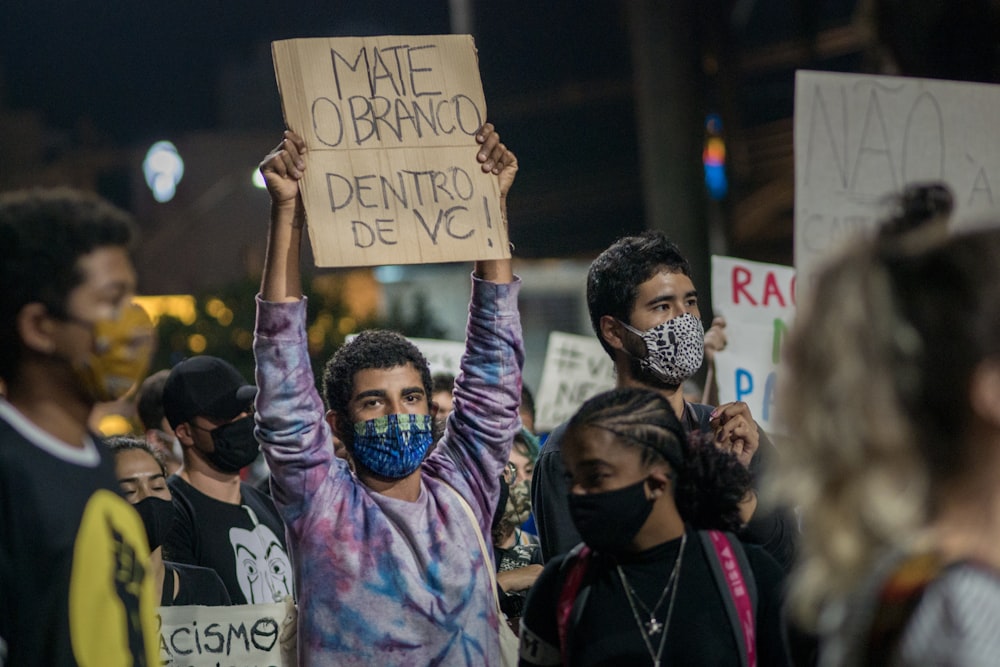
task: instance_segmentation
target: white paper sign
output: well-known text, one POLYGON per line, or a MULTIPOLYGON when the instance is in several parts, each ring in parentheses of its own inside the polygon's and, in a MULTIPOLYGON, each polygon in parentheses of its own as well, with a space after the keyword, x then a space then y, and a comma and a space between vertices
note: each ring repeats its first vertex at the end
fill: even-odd
POLYGON ((427 359, 432 374, 445 373, 457 376, 460 370, 460 362, 465 350, 465 342, 419 338, 409 338, 427 359))
POLYGON ((946 182, 955 193, 955 227, 973 227, 1000 207, 1000 132, 996 132, 1000 111, 1000 86, 909 78, 799 71, 796 76, 794 123, 795 165, 795 265, 802 289, 808 289, 822 259, 857 233, 871 231, 885 215, 887 197, 901 191, 905 184, 933 180, 946 182))
MULTIPOLYGON (((455 341, 419 338, 408 338, 427 359, 431 374, 446 373, 457 376, 460 370, 460 364, 461 358, 465 351, 465 343, 455 341)), ((345 342, 351 342, 358 334, 351 334, 345 337, 345 342)))
POLYGON ((795 270, 790 267, 720 256, 712 256, 712 279, 713 311, 726 319, 727 347, 715 356, 716 376, 720 403, 743 401, 749 405, 753 417, 764 430, 770 432, 774 430, 773 406, 781 347, 795 312, 795 270))
POLYGON ((158 612, 160 627, 160 653, 163 667, 282 667, 279 638, 285 611, 284 603, 230 606, 187 606, 159 607, 158 612))
POLYGON ((546 355, 539 387, 536 398, 536 429, 540 432, 549 431, 570 418, 585 400, 601 392, 614 388, 616 383, 613 363, 596 338, 552 331, 549 336, 546 355))

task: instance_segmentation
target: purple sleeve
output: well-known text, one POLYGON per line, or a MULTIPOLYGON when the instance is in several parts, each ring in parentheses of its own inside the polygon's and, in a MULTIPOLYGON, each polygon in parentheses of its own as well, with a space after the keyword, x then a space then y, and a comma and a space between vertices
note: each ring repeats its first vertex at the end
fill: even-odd
POLYGON ((271 472, 272 494, 286 524, 291 528, 304 514, 309 501, 329 474, 331 466, 339 466, 348 475, 346 463, 335 458, 330 430, 324 418, 324 408, 316 388, 309 355, 305 327, 306 299, 291 303, 264 302, 258 295, 254 351, 256 362, 256 382, 259 390, 256 400, 256 436, 261 445, 271 472))
POLYGON ((520 287, 519 279, 507 284, 492 283, 473 277, 469 319, 467 327, 466 348, 454 389, 454 410, 449 417, 444 438, 425 465, 430 473, 449 483, 465 496, 480 520, 480 526, 487 538, 499 492, 499 477, 508 460, 513 438, 520 427, 519 410, 524 350, 517 298, 520 287))

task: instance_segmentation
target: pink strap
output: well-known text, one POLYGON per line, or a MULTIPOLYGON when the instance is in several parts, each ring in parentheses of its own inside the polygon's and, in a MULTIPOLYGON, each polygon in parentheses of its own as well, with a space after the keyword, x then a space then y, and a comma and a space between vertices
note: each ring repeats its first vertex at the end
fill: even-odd
POLYGON ((749 667, 756 667, 757 663, 756 655, 755 626, 751 600, 739 564, 728 539, 721 531, 708 531, 720 563, 734 603, 743 633, 747 656, 747 663, 749 667))
POLYGON ((569 556, 573 559, 569 566, 569 571, 562 588, 557 603, 557 624, 561 655, 563 664, 568 664, 568 639, 570 619, 577 596, 586 572, 591 550, 584 544, 577 554, 569 556))

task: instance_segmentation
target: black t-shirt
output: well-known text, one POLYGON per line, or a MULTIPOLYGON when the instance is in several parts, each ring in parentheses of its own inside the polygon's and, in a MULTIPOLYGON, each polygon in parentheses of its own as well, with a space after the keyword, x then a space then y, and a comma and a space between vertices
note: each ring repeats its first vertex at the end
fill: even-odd
POLYGON ((207 606, 224 606, 232 604, 230 598, 224 585, 216 572, 208 568, 164 561, 164 583, 160 605, 162 606, 200 605, 207 606), (177 572, 179 583, 177 596, 173 597, 173 572, 177 572))
MULTIPOLYGON (((585 581, 590 582, 590 591, 581 616, 570 634, 570 663, 581 666, 614 665, 640 666, 653 664, 640 632, 615 565, 620 564, 631 586, 649 610, 654 607, 668 580, 681 542, 679 538, 640 553, 613 558, 596 555, 589 563, 585 581)), ((677 595, 661 658, 663 665, 739 666, 738 643, 719 588, 712 574, 710 562, 697 533, 689 531, 677 584, 677 595)), ((524 666, 560 664, 556 609, 559 591, 568 571, 559 569, 565 557, 561 555, 549 563, 529 593, 521 623, 522 656, 520 664, 524 666), (534 659, 524 659, 525 651, 534 659)), ((756 642, 758 663, 761 667, 789 665, 781 624, 781 591, 783 573, 779 565, 758 546, 743 545, 759 591, 756 612, 756 642)), ((657 612, 657 620, 664 623, 669 603, 669 593, 657 612)), ((654 635, 653 650, 657 649, 660 635, 654 635)), ((648 616, 636 605, 641 618, 648 616)))
POLYGON ((7 665, 22 667, 88 664, 115 665, 151 665, 158 656, 155 629, 155 593, 148 564, 145 532, 138 514, 119 494, 110 453, 96 437, 91 437, 83 449, 72 448, 39 429, 7 402, 0 399, 0 637, 7 645, 7 665))
POLYGON ((177 519, 164 544, 164 558, 174 562, 197 565, 215 570, 225 585, 233 604, 277 603, 293 592, 291 565, 287 553, 284 526, 272 500, 247 484, 241 484, 242 504, 237 505, 216 500, 199 491, 176 474, 167 479, 177 510, 177 519))

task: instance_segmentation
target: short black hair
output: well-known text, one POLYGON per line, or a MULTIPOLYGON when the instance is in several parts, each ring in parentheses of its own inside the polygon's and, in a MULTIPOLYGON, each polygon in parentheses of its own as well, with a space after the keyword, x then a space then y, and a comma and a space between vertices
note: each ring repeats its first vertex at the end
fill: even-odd
POLYGON ((10 382, 16 373, 22 357, 22 342, 16 328, 17 315, 27 304, 40 302, 55 316, 66 317, 66 300, 70 292, 83 281, 78 259, 101 247, 111 246, 130 247, 135 237, 135 226, 131 216, 94 194, 67 188, 44 189, 35 188, 0 194, 0 323, 0 376, 10 382))
POLYGON ((169 369, 163 369, 147 377, 140 386, 136 406, 137 414, 145 430, 160 429, 165 416, 163 405, 163 390, 170 373, 169 369))
MULTIPOLYGON (((369 369, 388 369, 410 364, 420 373, 423 386, 429 402, 433 393, 431 376, 427 360, 415 345, 398 332, 386 330, 366 330, 344 345, 325 364, 322 380, 323 397, 327 408, 335 413, 339 422, 346 425, 352 423, 347 407, 354 393, 354 378, 357 372, 369 369)), ((343 441, 349 452, 353 448, 353 432, 348 428, 344 428, 342 433, 337 434, 343 441)))
POLYGON ((432 392, 434 393, 445 392, 452 393, 453 391, 455 380, 455 376, 449 373, 441 372, 433 374, 432 378, 432 392))
POLYGON ((522 383, 520 407, 521 409, 526 410, 531 417, 532 421, 534 421, 536 415, 534 395, 526 384, 522 383))
POLYGON ((587 285, 587 303, 592 326, 601 344, 607 353, 613 357, 613 351, 601 335, 600 319, 607 314, 627 324, 637 296, 639 286, 661 271, 691 275, 690 265, 680 252, 679 248, 660 231, 649 230, 637 235, 620 238, 595 259, 588 270, 587 285))

